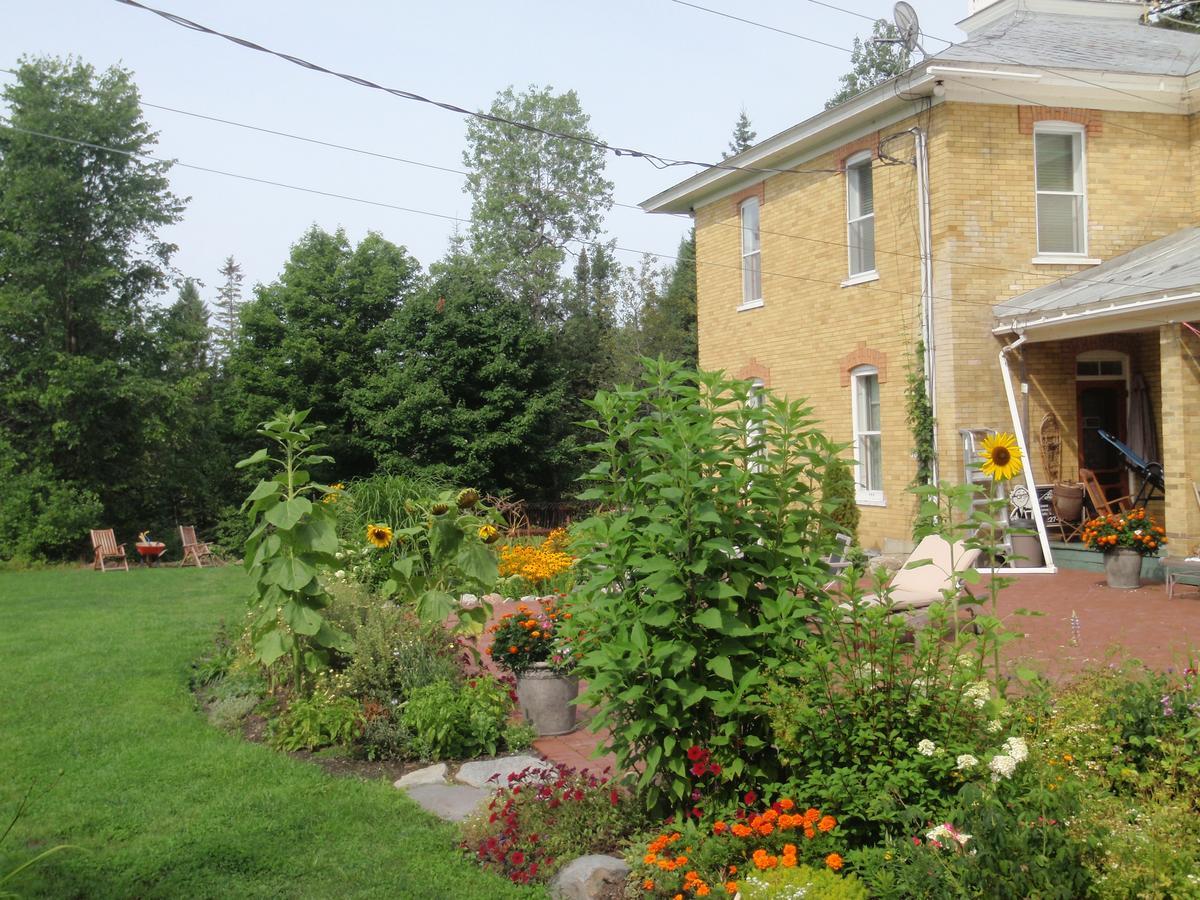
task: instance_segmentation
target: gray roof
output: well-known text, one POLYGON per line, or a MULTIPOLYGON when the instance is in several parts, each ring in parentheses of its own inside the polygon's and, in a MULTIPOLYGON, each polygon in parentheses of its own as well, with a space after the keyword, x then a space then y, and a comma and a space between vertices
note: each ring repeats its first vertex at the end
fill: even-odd
POLYGON ((1183 76, 1200 69, 1200 34, 1144 25, 1134 20, 1018 10, 974 31, 968 39, 935 55, 935 59, 992 64, 1016 64, 1037 67, 1097 70, 1136 74, 1183 76))
POLYGON ((1003 321, 1028 320, 1137 298, 1200 288, 1200 227, 1188 227, 1075 275, 1009 299, 993 307, 996 318, 1003 321))

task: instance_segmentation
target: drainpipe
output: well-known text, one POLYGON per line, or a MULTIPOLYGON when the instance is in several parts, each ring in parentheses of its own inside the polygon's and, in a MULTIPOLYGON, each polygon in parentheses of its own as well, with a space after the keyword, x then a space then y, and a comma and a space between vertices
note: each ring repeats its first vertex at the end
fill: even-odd
POLYGON ((933 484, 938 484, 939 461, 937 431, 936 347, 933 316, 934 310, 931 217, 927 137, 925 130, 919 127, 911 129, 914 136, 915 150, 915 163, 918 199, 919 236, 923 342, 925 347, 925 370, 926 388, 934 424, 932 439, 933 456, 931 470, 933 484))
POLYGON ((1037 495, 1029 453, 1014 391, 1012 385, 1012 379, 1008 361, 1008 354, 1022 346, 1028 340, 1024 334, 1020 334, 1015 341, 1003 347, 998 356, 1005 391, 1015 436, 1025 464, 1023 468, 1024 479, 1030 500, 1031 511, 1035 522, 1044 560, 1044 566, 1035 568, 1012 568, 1007 570, 1014 574, 1054 574, 1057 570, 1052 560, 1046 527, 1037 495))

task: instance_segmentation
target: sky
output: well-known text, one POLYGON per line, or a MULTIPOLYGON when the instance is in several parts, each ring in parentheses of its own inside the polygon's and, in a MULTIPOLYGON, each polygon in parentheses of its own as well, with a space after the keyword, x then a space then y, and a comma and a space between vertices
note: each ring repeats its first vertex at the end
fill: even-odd
MULTIPOLYGON (((673 158, 715 161, 727 147, 739 111, 745 107, 760 141, 820 111, 849 65, 849 53, 707 13, 669 0, 611 0, 601 3, 543 0, 412 2, 408 0, 143 0, 148 4, 327 67, 470 109, 486 109, 500 89, 533 85, 576 90, 594 131, 606 142, 673 158)), ((101 69, 117 63, 131 70, 146 102, 437 165, 461 170, 466 128, 464 116, 354 85, 168 22, 150 13, 109 0, 0 0, 0 67, 11 68, 22 55, 75 55, 101 69)), ((180 248, 172 261, 182 276, 198 278, 213 301, 223 260, 231 254, 242 264, 246 288, 276 279, 292 246, 313 223, 329 230, 342 226, 355 243, 372 230, 405 247, 426 267, 443 255, 456 228, 466 231, 466 224, 175 167, 169 175, 175 194, 189 198, 183 220, 163 233, 180 248)), ((459 175, 323 147, 148 107, 144 115, 159 134, 158 155, 209 168, 468 220, 471 203, 459 175)), ((869 34, 870 21, 810 0, 695 0, 701 5, 849 49, 855 36, 869 34)), ((687 221, 614 206, 606 221, 606 235, 629 249, 671 255, 688 228, 687 221)), ((618 202, 634 205, 696 172, 696 168, 657 169, 644 160, 609 157, 606 171, 618 202)), ((954 23, 967 15, 967 0, 913 0, 925 33, 961 40, 954 23)), ((859 15, 891 18, 891 0, 829 0, 859 15)), ((638 253, 621 252, 622 263, 636 264, 638 253)), ((935 53, 946 44, 929 40, 927 49, 935 53)))

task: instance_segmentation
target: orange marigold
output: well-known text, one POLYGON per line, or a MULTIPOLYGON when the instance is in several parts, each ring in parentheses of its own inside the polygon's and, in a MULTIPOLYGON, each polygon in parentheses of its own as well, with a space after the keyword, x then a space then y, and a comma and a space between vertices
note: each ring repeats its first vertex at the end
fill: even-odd
POLYGON ((737 882, 732 880, 725 883, 724 888, 727 894, 734 895, 738 893, 738 887, 737 882))
POLYGON ((731 829, 732 833, 737 837, 742 838, 750 836, 752 834, 752 830, 747 826, 740 823, 735 823, 731 829))
POLYGON ((806 825, 810 825, 816 822, 820 817, 820 812, 814 808, 810 808, 804 813, 803 820, 806 825))
POLYGON ((817 826, 821 832, 830 832, 836 825, 836 819, 830 815, 826 815, 821 818, 817 826))
POLYGON ((646 879, 643 883, 643 889, 647 891, 653 891, 655 882, 651 879, 646 879))
POLYGON ((779 806, 785 811, 790 811, 795 807, 795 803, 791 799, 785 798, 779 801, 779 806))
POLYGON ((768 822, 763 822, 757 829, 758 833, 763 836, 769 836, 774 830, 774 826, 768 822))
POLYGON ((717 821, 713 827, 714 834, 721 834, 725 832, 728 827, 724 821, 717 821))
POLYGON ((844 865, 844 861, 840 854, 835 852, 828 854, 825 858, 825 862, 828 867, 836 871, 841 869, 844 865))

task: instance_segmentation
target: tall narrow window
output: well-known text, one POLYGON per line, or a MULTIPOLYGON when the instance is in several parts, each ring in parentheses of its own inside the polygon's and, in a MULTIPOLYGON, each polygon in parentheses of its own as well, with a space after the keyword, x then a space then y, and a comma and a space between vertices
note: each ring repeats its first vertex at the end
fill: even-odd
POLYGON ((855 472, 857 500, 861 503, 880 503, 884 502, 882 470, 881 425, 879 382, 877 369, 872 366, 860 366, 852 371, 852 406, 854 451, 857 462, 855 472))
POLYGON ((870 151, 850 159, 846 165, 849 263, 849 273, 851 277, 871 273, 875 270, 875 235, 872 162, 870 151))
POLYGON ((1084 163, 1083 127, 1065 123, 1038 123, 1034 132, 1037 230, 1037 248, 1039 254, 1086 254, 1086 199, 1084 163))
POLYGON ((758 197, 751 197, 743 202, 740 207, 742 246, 743 307, 762 303, 762 282, 760 232, 759 224, 760 214, 760 202, 758 197))

